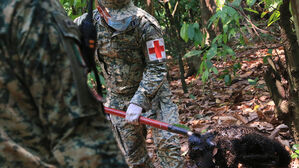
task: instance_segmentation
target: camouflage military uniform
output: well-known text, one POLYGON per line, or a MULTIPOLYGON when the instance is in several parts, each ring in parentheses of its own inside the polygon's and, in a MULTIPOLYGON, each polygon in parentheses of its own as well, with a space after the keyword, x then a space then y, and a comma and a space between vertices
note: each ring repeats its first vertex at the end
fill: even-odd
POLYGON ((101 110, 101 104, 92 97, 86 85, 86 71, 78 48, 79 36, 77 27, 66 15, 58 0, 2 0, 0 6, 0 168, 26 168, 45 167, 49 168, 58 167, 68 168, 75 167, 105 168, 126 167, 125 162, 122 158, 110 128, 101 110))
MULTIPOLYGON (((167 71, 165 59, 155 60, 151 60, 148 54, 147 42, 153 40, 162 38, 162 33, 159 25, 156 19, 141 9, 136 7, 131 2, 120 10, 112 10, 106 11, 113 16, 113 20, 126 24, 126 28, 117 31, 118 27, 114 28, 109 25, 99 10, 94 10, 94 21, 97 29, 98 41, 98 55, 107 85, 108 91, 105 106, 125 111, 130 103, 136 104, 145 110, 144 116, 153 118, 168 123, 179 123, 177 106, 171 101, 171 92, 166 77, 167 71), (131 21, 127 24, 127 20, 131 21)), ((123 119, 115 116, 110 116, 116 138, 129 166, 133 168, 142 168, 153 167, 146 150, 144 126, 140 125, 136 126, 128 123, 123 119)), ((155 129, 153 135, 155 144, 157 145, 158 151, 157 155, 163 168, 172 168, 183 167, 182 160, 180 156, 180 146, 178 136, 168 132, 155 129)), ((85 18, 86 14, 74 20, 78 25, 85 18)))

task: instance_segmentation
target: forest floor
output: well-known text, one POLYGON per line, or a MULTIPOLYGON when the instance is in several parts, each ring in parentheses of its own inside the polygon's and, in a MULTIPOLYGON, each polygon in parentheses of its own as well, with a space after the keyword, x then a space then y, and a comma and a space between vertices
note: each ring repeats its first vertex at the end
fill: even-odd
MULTIPOLYGON (((253 127, 260 132, 266 135, 274 137, 284 145, 288 151, 292 154, 294 150, 292 149, 294 142, 290 134, 288 127, 276 118, 274 111, 275 105, 266 86, 263 76, 266 67, 262 59, 268 54, 268 49, 240 49, 236 52, 237 60, 241 63, 241 67, 232 78, 232 82, 230 86, 225 85, 225 81, 218 78, 223 73, 224 69, 229 67, 235 63, 235 61, 220 62, 218 65, 216 61, 214 65, 219 71, 218 75, 213 74, 208 82, 204 83, 195 75, 189 77, 185 80, 188 86, 188 93, 184 95, 179 77, 179 67, 171 61, 169 63, 170 84, 173 95, 173 101, 178 105, 180 114, 180 123, 188 127, 193 131, 198 132, 204 132, 216 125, 239 125, 253 127)), ((195 167, 188 160, 187 156, 188 148, 188 138, 181 136, 181 150, 182 156, 186 158, 187 162, 185 167, 195 167)), ((155 150, 150 131, 148 133, 147 142, 150 155, 156 161, 156 156, 153 151, 155 150)), ((283 60, 284 58, 284 52, 280 46, 273 54, 274 56, 277 52, 283 60)), ((299 168, 299 163, 298 159, 292 159, 291 168, 299 168)), ((186 73, 189 68, 185 66, 186 73)))

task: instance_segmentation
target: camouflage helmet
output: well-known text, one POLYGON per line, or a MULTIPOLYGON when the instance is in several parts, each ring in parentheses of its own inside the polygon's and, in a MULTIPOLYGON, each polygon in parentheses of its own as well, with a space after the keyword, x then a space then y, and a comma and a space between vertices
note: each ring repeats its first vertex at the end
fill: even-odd
POLYGON ((131 0, 98 0, 98 2, 104 6, 104 7, 112 9, 119 9, 129 4, 130 4, 131 0))

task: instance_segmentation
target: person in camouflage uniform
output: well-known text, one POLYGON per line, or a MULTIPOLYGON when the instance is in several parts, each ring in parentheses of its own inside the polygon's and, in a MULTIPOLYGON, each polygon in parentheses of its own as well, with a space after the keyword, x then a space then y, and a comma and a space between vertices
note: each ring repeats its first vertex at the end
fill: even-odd
POLYGON ((67 17, 65 12, 58 0, 2 0, 0 4, 0 168, 52 168, 56 167, 71 168, 87 167, 92 168, 122 168, 127 167, 113 136, 110 126, 101 110, 103 105, 96 100, 88 89, 86 82, 86 68, 79 50, 79 36, 78 27, 67 17))
MULTIPOLYGON (((154 167, 147 153, 145 139, 146 131, 144 126, 138 124, 138 119, 142 111, 144 116, 172 124, 179 122, 178 108, 171 100, 171 92, 166 78, 167 72, 164 42, 161 29, 156 19, 141 9, 133 5, 132 0, 98 0, 99 5, 98 9, 94 10, 94 23, 97 29, 98 43, 97 55, 107 84, 107 94, 105 106, 121 110, 126 110, 126 120, 112 115, 110 117, 113 127, 114 134, 130 168, 143 168, 154 167)), ((154 129, 153 134, 154 142, 157 147, 157 154, 162 168, 176 168, 183 167, 183 162, 180 153, 180 145, 178 135, 165 131, 154 129)), ((79 26, 86 16, 86 13, 80 17, 76 18, 75 21, 79 26)))

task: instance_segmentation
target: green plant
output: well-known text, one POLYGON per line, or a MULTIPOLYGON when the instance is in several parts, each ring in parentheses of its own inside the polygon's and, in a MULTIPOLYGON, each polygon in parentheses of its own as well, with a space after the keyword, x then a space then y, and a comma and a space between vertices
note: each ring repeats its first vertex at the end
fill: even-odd
POLYGON ((62 4, 68 15, 69 16, 73 19, 74 19, 79 16, 86 12, 86 8, 87 2, 86 0, 60 0, 61 5, 62 4))
MULTIPOLYGON (((211 73, 218 74, 217 67, 213 66, 215 61, 220 61, 224 62, 228 60, 236 60, 234 49, 230 47, 229 42, 233 40, 238 44, 236 45, 244 46, 249 44, 246 36, 248 28, 257 27, 251 22, 250 17, 245 14, 244 10, 258 14, 260 13, 252 8, 258 3, 264 6, 264 11, 260 14, 263 18, 267 13, 271 13, 271 14, 267 22, 268 27, 280 19, 279 7, 282 3, 282 0, 262 0, 258 2, 255 0, 246 0, 246 7, 242 4, 242 0, 217 0, 217 11, 209 20, 208 28, 214 25, 214 27, 221 26, 222 30, 215 38, 210 41, 208 50, 206 46, 207 37, 206 33, 201 31, 198 23, 184 23, 181 28, 180 35, 183 40, 188 43, 192 42, 196 49, 185 54, 185 57, 198 56, 202 57, 202 61, 197 73, 200 75, 203 82, 208 80, 211 73)), ((226 85, 230 85, 232 80, 236 73, 241 67, 240 63, 236 63, 222 72, 220 78, 224 80, 226 85)), ((249 83, 256 86, 257 80, 251 80, 250 78, 249 83)), ((267 63, 267 58, 265 58, 263 63, 267 63)), ((268 53, 272 53, 271 49, 268 53)))
POLYGON ((299 144, 296 144, 292 146, 293 155, 292 153, 291 157, 294 159, 297 158, 298 160, 299 156, 299 144))

